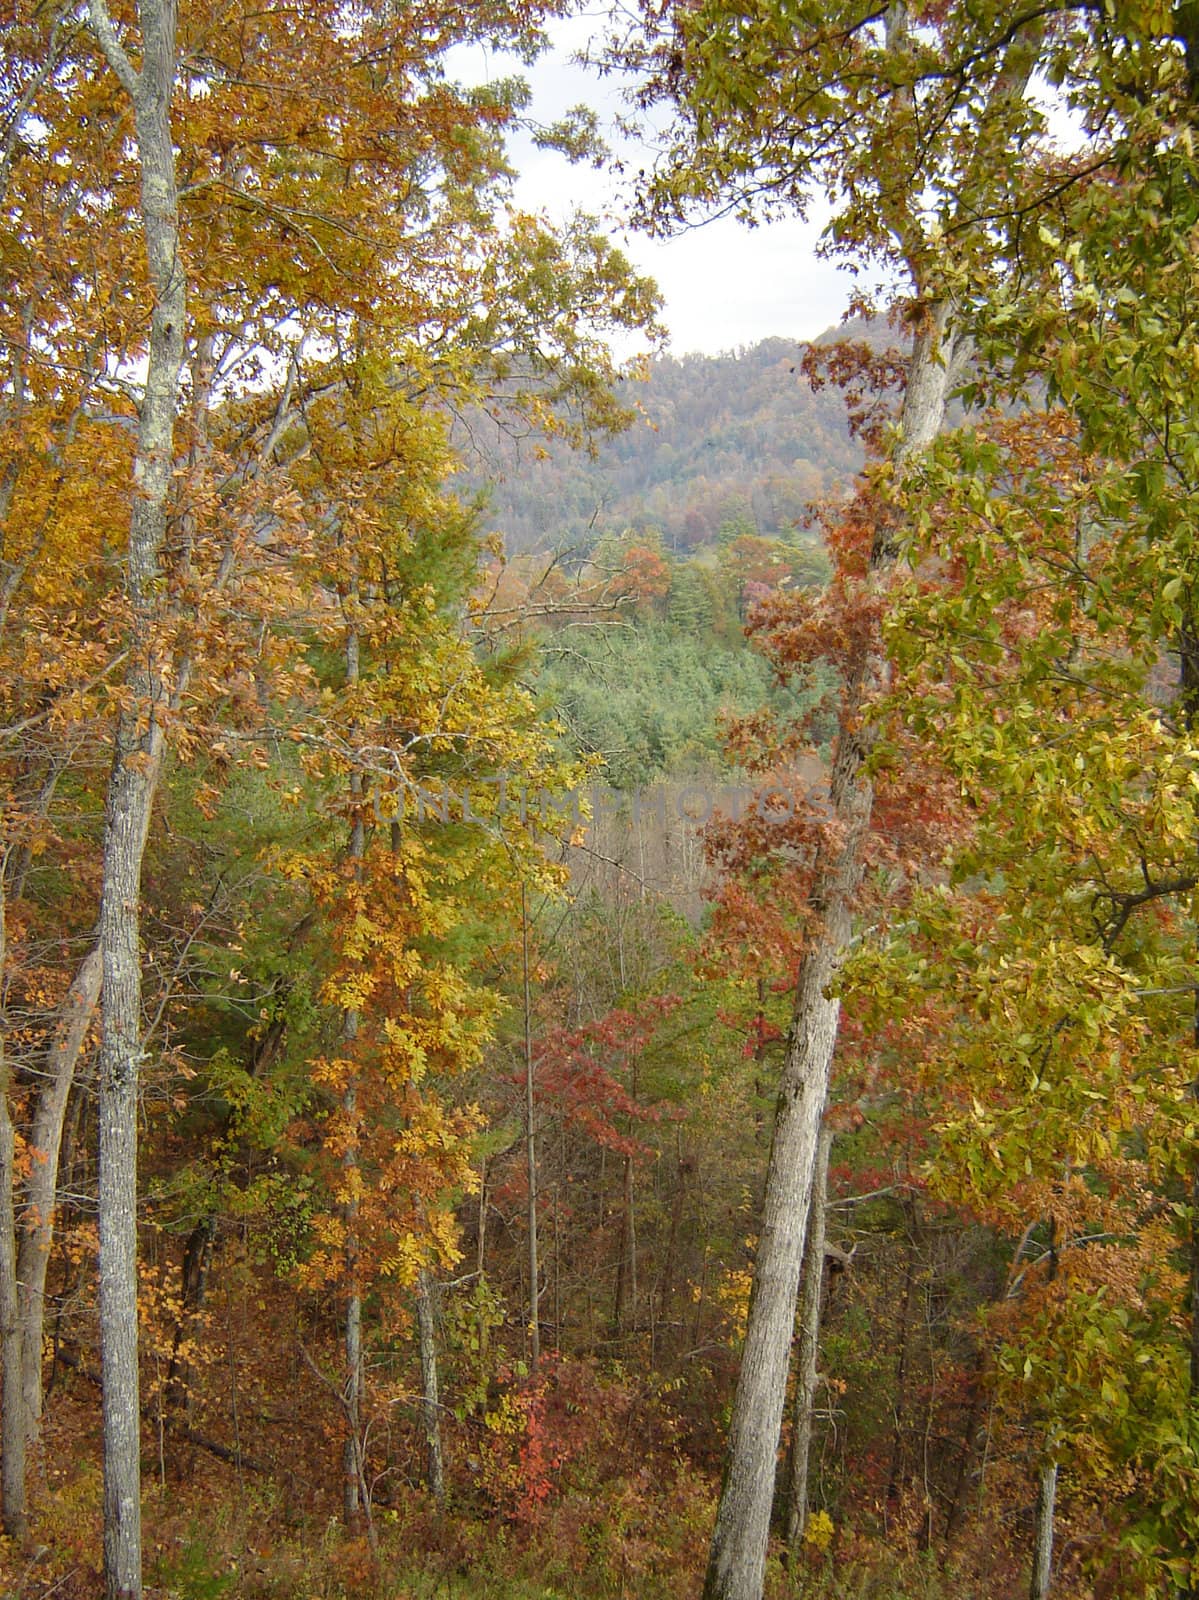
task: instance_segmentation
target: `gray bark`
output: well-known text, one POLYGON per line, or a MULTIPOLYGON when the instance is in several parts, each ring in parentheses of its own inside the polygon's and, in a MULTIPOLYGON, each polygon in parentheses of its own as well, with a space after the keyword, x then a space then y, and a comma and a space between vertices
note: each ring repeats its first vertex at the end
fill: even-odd
MULTIPOLYGON (((859 726, 863 696, 886 672, 885 657, 870 654, 846 686, 829 799, 841 830, 839 845, 816 866, 811 904, 819 919, 801 961, 792 1020, 779 1087, 745 1344, 733 1409, 724 1479, 703 1594, 705 1600, 761 1600, 797 1293, 821 1118, 827 1095, 840 1014, 839 1002, 828 994, 851 934, 852 908, 863 870, 863 846, 869 830, 873 791, 862 769, 870 748, 870 731, 859 726)), ((900 468, 930 445, 943 423, 952 353, 948 304, 933 306, 914 343, 895 459, 900 468)), ((894 560, 894 549, 880 537, 871 566, 878 582, 894 560)))
MULTIPOLYGON (((362 1352, 362 1289, 359 1282, 359 1203, 353 1194, 343 1211, 346 1222, 346 1431, 349 1436, 344 1447, 343 1494, 346 1522, 352 1522, 361 1508, 370 1524, 370 1507, 365 1490, 365 1465, 362 1458, 362 1416, 365 1380, 362 1352)), ((357 878, 362 872, 362 859, 367 847, 367 830, 362 820, 362 773, 350 776, 352 815, 349 855, 357 878)), ((350 1132, 341 1164, 348 1173, 356 1174, 359 1169, 359 1143, 357 1139, 357 1119, 359 1115, 359 1086, 353 1077, 340 1101, 350 1132)), ((346 638, 346 684, 352 691, 359 682, 360 648, 358 631, 352 628, 346 638)), ((356 1010, 346 1010, 341 1019, 341 1042, 352 1047, 359 1036, 360 1017, 356 1010)), ((351 1191, 358 1179, 351 1175, 351 1191)))
POLYGON ((833 879, 823 927, 802 960, 785 1064, 778 1096, 744 1350, 734 1404, 726 1467, 704 1592, 705 1600, 761 1600, 775 1475, 797 1293, 818 1137, 839 1018, 839 1002, 827 993, 850 933, 851 900, 861 875, 861 847, 869 817, 870 786, 864 783, 855 792, 850 827, 833 879))
POLYGON ((0 1501, 4 1534, 23 1542, 28 1528, 26 1497, 26 1438, 24 1406, 21 1388, 22 1363, 17 1276, 14 1194, 15 1132, 9 1108, 9 1070, 6 1048, 6 1019, 4 1013, 6 949, 6 911, 3 875, 0 871, 0 1359, 3 1363, 3 1414, 0 1441, 0 1501))
POLYGON ((809 1467, 815 1400, 819 1379, 818 1366, 822 1299, 825 1259, 827 1180, 832 1131, 823 1124, 819 1136, 803 1262, 799 1318, 798 1366, 793 1411, 793 1434, 788 1472, 785 1535, 787 1547, 793 1556, 799 1553, 807 1527, 809 1467))
POLYGON ((360 1509, 370 1518, 369 1506, 363 1493, 364 1475, 362 1422, 364 1377, 362 1341, 362 1303, 357 1281, 357 1239, 352 1234, 347 1237, 346 1257, 349 1280, 344 1329, 344 1350, 346 1373, 344 1387, 347 1436, 343 1450, 343 1508, 347 1523, 353 1523, 360 1509))
POLYGON ((46 1278, 53 1240, 61 1146, 66 1113, 77 1067, 100 993, 103 968, 102 953, 98 943, 88 952, 77 971, 60 1009, 58 1025, 46 1056, 44 1083, 38 1100, 30 1136, 35 1156, 27 1179, 25 1216, 18 1243, 19 1310, 22 1336, 22 1382, 25 1425, 29 1442, 35 1442, 40 1430, 43 1396, 42 1385, 46 1278))
POLYGON ((1056 1494, 1058 1471, 1058 1462, 1050 1461, 1041 1466, 1036 1514, 1034 1552, 1029 1594, 1031 1600, 1047 1600, 1050 1592, 1056 1494))
POLYGON ((89 24, 107 62, 131 100, 141 181, 141 215, 153 301, 144 392, 140 405, 126 578, 130 610, 129 699, 118 718, 106 804, 100 923, 103 1035, 100 1058, 99 1271, 104 1473, 104 1563, 107 1600, 141 1600, 140 1427, 137 1302, 137 1100, 142 1047, 142 991, 140 957, 140 898, 142 862, 163 749, 160 709, 167 696, 156 649, 155 630, 161 554, 166 534, 173 465, 173 442, 185 337, 186 283, 179 252, 178 203, 170 107, 176 79, 176 12, 172 0, 138 0, 141 66, 135 71, 102 0, 89 0, 89 24))
POLYGON ((422 1267, 417 1282, 417 1310, 422 1389, 421 1411, 426 1448, 426 1483, 438 1504, 444 1501, 445 1494, 443 1449, 441 1432, 436 1327, 436 1285, 430 1270, 422 1267))
POLYGON ((22 1334, 18 1310, 13 1192, 15 1136, 8 1103, 8 1064, 0 1059, 0 1359, 3 1363, 2 1484, 3 1532, 12 1539, 23 1540, 28 1528, 26 1497, 26 1434, 24 1405, 21 1386, 22 1366, 22 1334))
MULTIPOLYGON (((357 1141, 358 1082, 353 1076, 343 1093, 342 1106, 349 1131, 341 1164, 350 1175, 351 1197, 343 1209, 346 1228, 345 1253, 346 1309, 344 1329, 345 1378, 344 1389, 347 1435, 343 1452, 343 1503, 346 1522, 352 1524, 360 1508, 367 1518, 368 1529, 374 1529, 366 1488, 362 1421, 365 1395, 365 1372, 362 1341, 362 1305, 359 1269, 360 1243, 357 1232, 358 1203, 354 1193, 360 1159, 357 1141)), ((355 772, 349 779, 353 812, 348 852, 356 877, 361 875, 365 846, 365 829, 362 813, 363 784, 361 775, 355 772)), ((346 644, 346 683, 351 690, 358 685, 360 674, 360 642, 356 629, 349 629, 346 644)), ((351 1008, 342 1013, 341 1042, 351 1048, 359 1035, 360 1013, 351 1008)))

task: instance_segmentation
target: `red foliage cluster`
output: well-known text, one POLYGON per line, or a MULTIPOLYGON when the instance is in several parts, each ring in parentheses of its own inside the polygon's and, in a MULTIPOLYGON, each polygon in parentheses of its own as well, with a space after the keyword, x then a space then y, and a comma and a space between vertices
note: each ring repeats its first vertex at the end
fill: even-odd
POLYGON ((534 1091, 536 1100, 562 1116, 567 1125, 581 1130, 598 1145, 621 1155, 639 1155, 645 1147, 627 1131, 632 1124, 659 1121, 666 1113, 665 1108, 641 1102, 637 1097, 636 1068, 660 1022, 681 1004, 677 996, 648 997, 633 1008, 614 1008, 597 1020, 575 1029, 555 1028, 543 1035, 538 1047, 534 1091), (616 1074, 624 1071, 630 1080, 627 1087, 616 1074), (623 1118, 624 1130, 617 1123, 623 1118))
POLYGON ((886 426, 894 420, 906 379, 908 357, 894 346, 878 351, 864 340, 839 340, 832 344, 808 344, 799 365, 814 392, 831 383, 841 388, 851 433, 863 440, 869 448, 876 450, 880 447, 886 426))

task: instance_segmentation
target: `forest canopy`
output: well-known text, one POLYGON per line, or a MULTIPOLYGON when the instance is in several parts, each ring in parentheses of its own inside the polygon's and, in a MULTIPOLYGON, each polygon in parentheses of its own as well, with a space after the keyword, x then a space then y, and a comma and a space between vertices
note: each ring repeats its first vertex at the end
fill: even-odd
POLYGON ((13 1600, 452 1594, 515 1600, 977 1595, 1172 1600, 1199 1591, 1199 1014, 1194 966, 1199 868, 1198 26, 1194 6, 691 3, 626 7, 598 19, 591 58, 626 86, 632 225, 662 235, 730 211, 749 224, 829 208, 822 249, 892 288, 810 345, 780 335, 734 355, 662 357, 662 297, 596 217, 521 209, 510 152, 521 129, 580 164, 609 161, 594 114, 536 126, 523 77, 561 11, 540 0, 309 7, 9 0, 0 117, 0 1576, 13 1600), (482 86, 459 81, 463 44, 514 64, 482 86))

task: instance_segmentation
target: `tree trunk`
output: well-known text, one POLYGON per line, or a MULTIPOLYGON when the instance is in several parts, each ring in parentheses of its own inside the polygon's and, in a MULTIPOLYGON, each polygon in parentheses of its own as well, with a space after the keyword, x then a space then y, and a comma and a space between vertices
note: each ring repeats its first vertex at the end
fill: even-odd
POLYGON ((538 1230, 538 1182, 535 1125, 534 1066, 532 1043, 531 999, 529 965, 527 891, 522 881, 521 900, 525 1077, 525 1117, 526 1171, 528 1192, 527 1209, 529 1300, 528 1336, 531 1368, 535 1370, 540 1357, 538 1230))
POLYGON ((369 1511, 362 1494, 364 1472, 362 1427, 364 1376, 362 1341, 362 1305, 357 1286, 357 1253, 351 1247, 355 1242, 352 1237, 347 1240, 347 1271, 349 1280, 344 1327, 345 1380, 344 1387, 347 1435, 343 1449, 343 1510, 347 1524, 353 1524, 360 1509, 369 1516, 369 1511))
MULTIPOLYGON (((348 1197, 342 1209, 345 1226, 345 1275, 346 1305, 344 1329, 345 1380, 344 1392, 347 1435, 343 1450, 343 1504, 346 1523, 352 1523, 361 1509, 372 1527, 370 1509, 365 1493, 365 1469, 362 1421, 365 1395, 365 1370, 362 1343, 362 1308, 359 1268, 360 1241, 357 1234, 358 1186, 361 1182, 358 1140, 358 1079, 352 1076, 342 1096, 342 1108, 346 1123, 345 1148, 342 1159, 348 1197)), ((360 878, 365 848, 365 825, 362 812, 363 781, 360 773, 354 773, 350 779, 352 815, 349 854, 355 876, 360 878)), ((346 684, 352 692, 360 678, 360 643, 357 631, 351 627, 346 638, 346 684)), ((343 1012, 340 1038, 347 1051, 351 1051, 360 1031, 359 1010, 350 1007, 343 1012)))
POLYGON ((182 1411, 190 1419, 194 1401, 191 1384, 192 1360, 190 1349, 199 1331, 201 1314, 205 1301, 216 1230, 215 1217, 206 1217, 196 1224, 188 1238, 181 1267, 181 1310, 175 1331, 165 1387, 165 1404, 171 1411, 182 1411))
POLYGON ((144 392, 139 412, 126 583, 130 609, 129 700, 118 717, 106 804, 101 901, 103 1039, 100 1058, 99 1271, 104 1457, 104 1557, 107 1600, 139 1600, 141 1591, 140 1449, 137 1324, 137 1104, 141 1047, 140 891, 142 863, 164 740, 157 711, 167 695, 157 658, 154 623, 173 469, 173 437, 185 340, 186 288, 179 247, 178 202, 170 112, 176 73, 176 12, 171 0, 139 0, 141 67, 135 70, 114 29, 104 0, 89 0, 89 24, 105 58, 131 100, 141 180, 141 215, 153 301, 144 392))
POLYGON ((1058 1465, 1056 1460, 1042 1464, 1036 1512, 1034 1554, 1029 1593, 1030 1600, 1048 1600, 1051 1584, 1051 1572, 1058 1465))
MULTIPOLYGON (((614 1323, 617 1336, 622 1337, 634 1331, 636 1323, 637 1287, 637 1257, 635 1203, 635 1170, 632 1152, 625 1154, 622 1178, 622 1213, 620 1255, 617 1278, 614 1323)), ((631 1095, 633 1102, 637 1101, 639 1090, 639 1059, 635 1059, 632 1068, 631 1095)))
MULTIPOLYGON (((1192 1404, 1199 1400, 1199 1154, 1191 1158, 1190 1191, 1191 1216, 1189 1242, 1189 1387, 1192 1404)), ((1199 1102, 1199 1080, 1192 1088, 1193 1097, 1199 1102)))
POLYGON ((659 1321, 668 1321, 672 1307, 675 1293, 676 1265, 685 1203, 688 1191, 688 1179, 693 1170, 693 1160, 684 1157, 681 1127, 676 1132, 676 1175, 671 1207, 669 1228, 657 1292, 658 1314, 659 1321))
POLYGON ((22 1383, 22 1332, 18 1312, 17 1274, 13 1196, 15 1132, 9 1111, 8 1065, 0 1058, 0 1359, 3 1363, 2 1482, 3 1531, 8 1537, 23 1542, 28 1529, 26 1498, 26 1430, 22 1383))
POLYGON ((96 943, 81 963, 60 1009, 58 1025, 47 1054, 44 1083, 39 1096, 30 1137, 35 1153, 26 1184, 26 1212, 18 1244, 18 1272, 22 1343, 23 1399, 27 1437, 32 1444, 39 1434, 43 1400, 43 1359, 46 1277, 53 1242, 61 1145, 66 1113, 78 1063, 100 993, 103 967, 101 947, 96 943))
POLYGON ((904 1421, 907 1404, 907 1373, 911 1311, 916 1273, 916 1253, 915 1220, 909 1208, 904 1206, 909 1232, 903 1294, 900 1311, 894 1385, 894 1422, 891 1457, 884 1497, 885 1503, 889 1505, 898 1494, 902 1473, 904 1449, 904 1421))
POLYGON ((4 1014, 6 947, 6 908, 3 875, 0 871, 0 1360, 3 1364, 2 1431, 0 1438, 0 1497, 3 1531, 9 1537, 23 1543, 28 1530, 26 1498, 26 1433, 22 1385, 22 1332, 19 1318, 14 1200, 15 1133, 9 1106, 9 1068, 7 1058, 7 1019, 4 1014))
MULTIPOLYGON (((820 1124, 836 1041, 840 1006, 828 992, 851 934, 852 905, 863 871, 862 851, 871 820, 872 786, 861 770, 870 748, 870 733, 859 725, 863 695, 887 670, 884 656, 871 652, 847 682, 830 787, 830 801, 840 828, 839 846, 817 864, 811 905, 820 918, 802 958, 777 1101, 748 1324, 730 1431, 726 1469, 703 1594, 705 1600, 761 1600, 778 1450, 799 1279, 820 1124)), ((895 459, 899 467, 930 445, 943 420, 952 357, 948 304, 932 306, 914 343, 895 459)), ((876 584, 895 560, 893 545, 880 533, 871 564, 876 584)))
POLYGON ((623 1337, 634 1330, 636 1315, 637 1278, 633 1159, 631 1154, 625 1154, 622 1181, 623 1200, 622 1205, 620 1255, 618 1266, 614 1313, 614 1329, 618 1337, 623 1337))
POLYGON ((142 857, 158 761, 156 750, 153 774, 133 761, 144 743, 123 715, 110 785, 106 822, 101 922, 104 968, 102 989, 103 1035, 100 1064, 99 1121, 99 1296, 104 1438, 105 1570, 108 1600, 134 1600, 141 1595, 140 1466, 137 1239, 137 1105, 141 1057, 140 882, 142 857))
POLYGON ((428 1488, 440 1505, 445 1498, 444 1463, 441 1433, 436 1328, 436 1284, 428 1268, 421 1268, 417 1285, 417 1309, 420 1359, 422 1378, 422 1418, 426 1449, 426 1479, 428 1488))
POLYGON ((799 1350, 793 1414, 794 1419, 787 1485, 785 1535, 787 1548, 793 1558, 799 1554, 807 1527, 809 1463, 818 1375, 819 1341, 825 1257, 827 1181, 832 1131, 822 1124, 819 1137, 805 1246, 799 1319, 799 1350))
MULTIPOLYGON (((745 1343, 735 1399, 725 1472, 703 1600, 761 1600, 778 1445, 786 1389, 796 1301, 820 1123, 839 1016, 839 1002, 827 994, 850 929, 850 895, 858 880, 859 840, 851 835, 843 860, 848 874, 842 891, 826 912, 825 928, 802 960, 791 1038, 778 1097, 745 1343)), ((863 833, 868 810, 859 811, 863 833)))

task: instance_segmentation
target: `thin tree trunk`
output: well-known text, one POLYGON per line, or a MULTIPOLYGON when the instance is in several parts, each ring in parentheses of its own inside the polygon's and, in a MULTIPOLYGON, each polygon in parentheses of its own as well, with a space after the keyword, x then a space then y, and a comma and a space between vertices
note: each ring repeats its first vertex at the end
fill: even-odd
POLYGON ((964 1504, 964 1493, 970 1468, 975 1455, 975 1435, 983 1390, 984 1360, 980 1350, 971 1379, 971 1395, 963 1429, 961 1446, 953 1486, 944 1524, 942 1562, 944 1566, 956 1535, 964 1504))
POLYGON ((153 299, 144 392, 140 406, 126 575, 130 615, 129 703, 118 716, 106 805, 101 902, 103 1040, 100 1059, 99 1270, 104 1458, 104 1566, 108 1600, 141 1600, 140 1450, 137 1303, 137 1101, 141 1058, 140 873, 164 742, 157 710, 167 697, 154 640, 156 600, 173 473, 173 437, 185 340, 186 284, 179 246, 178 201, 170 111, 176 75, 176 13, 172 0, 138 0, 141 70, 135 70, 113 27, 105 0, 89 0, 89 25, 108 63, 131 100, 141 179, 141 216, 153 299))
POLYGON ((618 1336, 624 1336, 633 1330, 636 1316, 637 1276, 633 1158, 631 1154, 625 1154, 622 1181, 623 1201, 622 1205, 620 1257, 618 1265, 614 1313, 614 1328, 618 1336))
POLYGON ((1030 1600, 1047 1600, 1050 1593, 1056 1493, 1058 1472, 1058 1462, 1052 1461, 1043 1464, 1040 1473, 1039 1488, 1036 1512, 1033 1565, 1029 1593, 1030 1600))
POLYGON ((0 1359, 3 1363, 2 1486, 3 1530, 8 1537, 23 1542, 28 1529, 26 1498, 26 1431, 22 1385, 22 1332, 18 1312, 13 1191, 14 1173, 14 1129, 9 1110, 8 1064, 0 1059, 0 1359))
POLYGON ((53 1242, 61 1147, 65 1118, 75 1074, 99 996, 103 971, 102 953, 98 942, 85 956, 62 1003, 57 1027, 46 1057, 44 1083, 38 1099, 30 1139, 35 1154, 26 1183, 26 1209, 18 1244, 18 1271, 22 1344, 23 1399, 27 1437, 32 1444, 39 1437, 43 1400, 43 1358, 46 1278, 53 1242))
POLYGON ((676 1132, 676 1176, 671 1208, 669 1229, 657 1293, 659 1321, 668 1321, 673 1302, 679 1239, 687 1188, 686 1179, 692 1168, 691 1160, 684 1160, 681 1127, 676 1132))
MULTIPOLYGON (((622 1211, 620 1256, 617 1279, 615 1311, 615 1330, 619 1337, 634 1331, 636 1324, 637 1277, 636 1219, 635 1214, 635 1173, 633 1156, 631 1152, 625 1154, 622 1178, 622 1211)), ((639 1091, 639 1059, 635 1059, 632 1066, 631 1099, 636 1103, 639 1091)))
POLYGON ((799 1319, 799 1349, 793 1413, 793 1429, 786 1494, 785 1541, 792 1558, 799 1554, 807 1527, 809 1466, 818 1371, 820 1328, 825 1258, 827 1182, 832 1133, 826 1123, 820 1130, 804 1254, 799 1319))
POLYGON ((530 1367, 535 1370, 540 1357, 538 1230, 538 1181, 535 1124, 534 1067, 532 1040, 531 998, 529 960, 527 890, 522 881, 521 902, 525 1079, 525 1126, 527 1186, 528 1192, 527 1211, 529 1298, 529 1317, 528 1326, 530 1367))
POLYGON ((443 1449, 441 1432, 436 1329, 436 1284, 428 1268, 421 1268, 417 1284, 417 1310, 422 1387, 422 1418, 426 1449, 426 1479, 428 1488, 440 1505, 444 1500, 445 1494, 443 1449))
POLYGON ((909 1350, 909 1334, 916 1268, 915 1220, 905 1208, 910 1229, 906 1262, 903 1297, 900 1310, 899 1343, 896 1358, 894 1387, 895 1393, 892 1449, 884 1500, 888 1505, 896 1496, 899 1488, 903 1458, 904 1433, 903 1424, 906 1406, 907 1369, 909 1350))
MULTIPOLYGON (((839 847, 817 864, 811 907, 820 917, 800 964, 792 1022, 779 1086, 748 1324, 730 1431, 726 1467, 703 1594, 705 1600, 760 1600, 763 1588, 773 1490, 800 1271, 820 1125, 837 1035, 840 1007, 829 991, 851 934, 853 903, 863 870, 863 847, 871 821, 872 785, 862 772, 871 737, 859 724, 863 695, 886 671, 885 657, 871 652, 847 683, 830 787, 830 801, 840 828, 839 847)), ((897 468, 927 447, 939 431, 944 414, 953 349, 948 333, 949 306, 934 305, 914 343, 896 454, 897 468)), ((891 541, 880 535, 871 563, 876 583, 894 562, 891 541)))
POLYGON ((181 1311, 177 1322, 165 1387, 165 1404, 171 1411, 183 1411, 189 1420, 194 1406, 191 1378, 193 1366, 191 1348, 198 1334, 206 1296, 216 1231, 215 1217, 206 1217, 196 1224, 187 1240, 181 1267, 181 1311))
MULTIPOLYGON (((342 1162, 348 1195, 342 1209, 345 1226, 345 1267, 346 1307, 344 1329, 346 1439, 343 1451, 343 1500, 345 1520, 352 1524, 361 1508, 370 1523, 370 1509, 364 1493, 365 1475, 362 1426, 365 1374, 362 1340, 362 1307, 359 1272, 360 1243, 357 1234, 359 1167, 357 1078, 352 1076, 341 1098, 346 1125, 345 1146, 342 1162)), ((349 854, 355 876, 361 875, 365 844, 365 827, 362 811, 362 776, 356 772, 350 779, 352 814, 349 854)), ((346 684, 352 690, 358 685, 360 672, 360 643, 356 629, 349 629, 346 644, 346 684)), ((360 1017, 357 1009, 349 1008, 342 1013, 341 1043, 351 1051, 359 1033, 360 1017)))
MULTIPOLYGON (((1189 1306, 1189 1389, 1192 1406, 1199 1397, 1199 1150, 1190 1157, 1190 1218, 1188 1248, 1189 1306)), ((1199 720, 1199 684, 1190 685, 1184 682, 1184 691, 1187 697, 1188 721, 1192 725, 1199 720)), ((1199 1049, 1199 992, 1195 999, 1192 1023, 1192 1043, 1199 1049)), ((1191 1099, 1199 1105, 1199 1078, 1195 1078, 1190 1085, 1191 1099)), ((1183 660, 1194 671, 1192 656, 1199 657, 1199 649, 1183 652, 1183 660)))
POLYGON ((22 1385, 22 1332, 19 1320, 14 1199, 15 1165, 15 1132, 10 1112, 5 1005, 6 991, 6 908, 3 875, 0 871, 0 1360, 3 1364, 3 1414, 0 1441, 0 1497, 3 1531, 9 1537, 23 1543, 28 1530, 26 1495, 26 1434, 22 1385))

